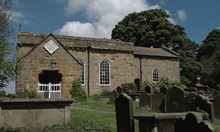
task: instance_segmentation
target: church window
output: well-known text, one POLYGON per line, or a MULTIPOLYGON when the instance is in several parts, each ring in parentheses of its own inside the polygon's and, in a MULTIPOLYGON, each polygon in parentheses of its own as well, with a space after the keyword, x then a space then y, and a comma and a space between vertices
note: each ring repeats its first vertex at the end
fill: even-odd
POLYGON ((152 76, 153 77, 153 81, 159 81, 159 74, 158 69, 154 69, 152 76))
POLYGON ((85 85, 85 64, 83 60, 80 59, 78 60, 81 65, 80 73, 80 77, 81 85, 85 85))
POLYGON ((110 83, 110 66, 108 61, 101 61, 99 65, 99 79, 100 85, 109 85, 110 83))

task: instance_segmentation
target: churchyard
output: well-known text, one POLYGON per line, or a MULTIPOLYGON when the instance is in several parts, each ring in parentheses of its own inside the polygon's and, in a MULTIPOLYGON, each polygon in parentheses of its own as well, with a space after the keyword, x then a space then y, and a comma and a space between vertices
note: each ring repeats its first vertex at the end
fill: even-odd
MULTIPOLYGON (((211 103, 208 98, 198 92, 185 92, 184 90, 180 89, 173 88, 165 91, 162 88, 161 91, 156 93, 152 93, 147 89, 134 100, 129 97, 132 105, 127 107, 125 102, 119 105, 119 114, 118 113, 118 109, 114 101, 119 98, 119 94, 116 89, 116 91, 111 92, 108 98, 100 98, 100 96, 93 96, 89 98, 85 101, 72 104, 70 108, 70 120, 68 123, 55 125, 46 127, 36 128, 32 128, 31 131, 43 131, 41 132, 54 131, 108 131, 112 132, 117 131, 125 131, 119 129, 120 125, 118 115, 123 115, 123 119, 127 116, 122 114, 126 113, 123 109, 124 107, 131 112, 129 115, 130 118, 126 119, 126 121, 134 122, 134 125, 130 124, 131 131, 135 130, 136 132, 140 131, 144 131, 150 129, 160 132, 161 126, 166 125, 166 130, 173 129, 179 132, 185 131, 183 128, 190 128, 195 131, 198 130, 191 127, 196 126, 200 127, 201 124, 204 132, 215 129, 214 132, 220 132, 220 128, 219 107, 219 94, 215 94, 214 98, 211 103), (155 121, 161 125, 156 127, 155 126, 155 121), (146 125, 146 121, 149 124, 154 124, 154 125, 146 125), (178 123, 175 124, 171 123, 174 121, 178 123), (196 111, 190 113, 187 111, 196 111), (146 120, 150 119, 150 123, 146 120), (186 124, 190 122, 193 124, 186 124), (124 111, 121 114, 120 111, 124 111), (179 128, 175 127, 179 126, 179 128), (171 95, 173 96, 166 96, 171 95)), ((10 128, 9 131, 27 131, 31 129, 25 128, 10 128)), ((126 124, 126 122, 122 120, 122 125, 126 124)), ((121 128, 126 128, 125 125, 121 128)))

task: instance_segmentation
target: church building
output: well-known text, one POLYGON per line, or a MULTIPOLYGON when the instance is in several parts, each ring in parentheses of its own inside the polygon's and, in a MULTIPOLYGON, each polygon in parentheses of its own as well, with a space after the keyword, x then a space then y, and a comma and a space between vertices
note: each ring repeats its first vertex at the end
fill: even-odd
POLYGON ((104 90, 112 90, 124 83, 136 83, 137 85, 143 82, 153 83, 158 81, 160 77, 166 76, 170 79, 177 81, 180 81, 179 61, 179 57, 177 53, 165 47, 157 48, 136 47, 133 43, 110 39, 102 38, 93 38, 69 36, 26 32, 19 32, 17 38, 17 50, 16 83, 16 92, 24 90, 33 91, 40 95, 43 98, 72 98, 69 91, 72 87, 72 82, 77 79, 81 79, 81 85, 89 96, 100 93, 104 90))

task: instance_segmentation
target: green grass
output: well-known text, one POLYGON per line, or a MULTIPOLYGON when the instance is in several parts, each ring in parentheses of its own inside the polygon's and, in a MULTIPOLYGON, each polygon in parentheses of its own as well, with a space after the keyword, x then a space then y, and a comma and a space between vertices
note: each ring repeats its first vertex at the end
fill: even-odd
POLYGON ((78 107, 91 109, 100 110, 104 111, 115 112, 115 106, 113 104, 109 104, 108 101, 108 99, 106 98, 88 98, 87 101, 80 102, 78 103, 74 103, 73 106, 78 107))
POLYGON ((96 111, 91 111, 79 109, 73 109, 71 112, 71 121, 74 122, 82 121, 82 122, 86 121, 91 123, 95 123, 97 126, 101 126, 105 128, 106 128, 112 132, 116 131, 116 125, 115 114, 108 113, 104 113, 96 111))

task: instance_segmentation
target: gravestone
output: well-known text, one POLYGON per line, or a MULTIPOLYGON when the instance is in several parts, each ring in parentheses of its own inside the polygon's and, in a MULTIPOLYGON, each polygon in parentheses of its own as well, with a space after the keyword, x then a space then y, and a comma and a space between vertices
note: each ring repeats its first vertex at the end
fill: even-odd
POLYGON ((118 96, 118 92, 115 90, 114 90, 110 93, 109 98, 109 104, 115 104, 115 101, 118 96))
POLYGON ((160 88, 160 92, 164 94, 166 94, 166 92, 168 88, 164 86, 160 88))
POLYGON ((190 110, 192 111, 196 111, 203 112, 206 116, 207 114, 207 118, 209 118, 213 123, 214 119, 214 108, 213 103, 210 102, 208 98, 200 94, 198 95, 197 95, 195 99, 192 103, 191 108, 190 110))
POLYGON ((219 94, 215 97, 214 98, 213 102, 214 108, 214 112, 216 116, 216 117, 220 118, 220 94, 219 94))
POLYGON ((131 97, 124 93, 121 93, 118 98, 116 98, 115 104, 116 114, 117 130, 117 132, 134 132, 134 127, 133 110, 132 101, 131 97))
POLYGON ((195 92, 191 92, 190 94, 189 92, 189 95, 185 97, 185 111, 190 111, 192 106, 192 104, 195 99, 197 95, 195 92))
POLYGON ((139 107, 149 110, 151 110, 152 101, 151 96, 149 93, 143 93, 143 94, 139 96, 139 107))
POLYGON ((213 127, 212 123, 204 118, 202 113, 198 112, 190 112, 186 115, 185 119, 181 119, 181 118, 176 121, 175 124, 175 132, 212 132, 214 131, 214 127, 213 127))
POLYGON ((152 97, 152 111, 157 112, 165 112, 166 111, 165 104, 165 95, 163 93, 159 92, 155 93, 152 97))
POLYGON ((116 88, 117 93, 119 94, 123 93, 123 88, 119 86, 116 88))
POLYGON ((151 86, 150 85, 146 85, 144 89, 145 93, 152 94, 153 94, 153 90, 151 86))
POLYGON ((219 90, 215 90, 213 94, 213 96, 214 98, 220 94, 220 91, 219 90))
POLYGON ((185 107, 184 94, 184 90, 176 86, 174 86, 172 87, 168 89, 167 88, 166 95, 166 107, 167 111, 165 112, 183 112, 185 107))

